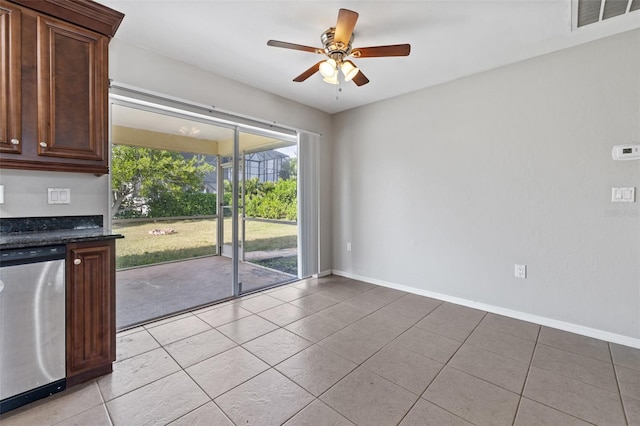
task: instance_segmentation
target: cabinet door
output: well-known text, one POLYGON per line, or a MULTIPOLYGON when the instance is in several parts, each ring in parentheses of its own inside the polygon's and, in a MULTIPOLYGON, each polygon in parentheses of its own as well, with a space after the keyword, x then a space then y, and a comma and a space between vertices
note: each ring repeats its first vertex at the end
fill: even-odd
POLYGON ((108 164, 108 157, 106 136, 107 120, 108 72, 107 68, 108 42, 107 37, 56 19, 38 15, 37 21, 38 55, 38 141, 38 155, 43 156, 84 160, 93 160, 108 164))
POLYGON ((21 13, 19 8, 4 1, 0 1, 0 113, 0 152, 9 153, 21 153, 21 73, 21 13))
POLYGON ((67 287, 66 292, 67 344, 67 379, 70 385, 80 383, 111 371, 112 362, 115 358, 115 253, 113 240, 96 246, 89 243, 69 244, 67 254, 67 287))

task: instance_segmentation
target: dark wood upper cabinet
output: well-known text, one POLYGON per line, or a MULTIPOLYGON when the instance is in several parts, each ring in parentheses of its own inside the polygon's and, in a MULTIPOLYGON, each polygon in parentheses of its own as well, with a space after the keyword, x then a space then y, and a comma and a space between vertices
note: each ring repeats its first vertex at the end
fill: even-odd
POLYGON ((51 157, 93 160, 106 167, 108 162, 107 139, 107 114, 108 78, 106 66, 108 51, 108 39, 104 36, 52 18, 38 16, 38 46, 38 84, 37 88, 38 108, 38 155, 51 157))
POLYGON ((3 2, 0 6, 0 71, 2 79, 0 81, 0 152, 14 153, 21 154, 21 149, 21 51, 19 42, 21 35, 21 12, 19 8, 3 2))
POLYGON ((0 152, 0 168, 85 172, 104 174, 109 172, 108 115, 108 44, 123 17, 120 13, 89 0, 60 1, 48 0, 0 0, 1 23, 2 85, 0 152))

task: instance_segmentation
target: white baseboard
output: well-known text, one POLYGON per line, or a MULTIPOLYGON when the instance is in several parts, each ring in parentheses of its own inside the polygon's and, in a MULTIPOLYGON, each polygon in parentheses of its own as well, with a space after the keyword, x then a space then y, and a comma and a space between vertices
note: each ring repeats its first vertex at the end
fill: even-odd
POLYGON ((331 270, 324 270, 326 271, 322 271, 317 274, 318 277, 323 277, 331 275, 334 272, 331 270))
POLYGON ((557 329, 622 345, 636 348, 640 348, 640 339, 609 332, 549 318, 545 317, 469 300, 408 286, 402 285, 338 270, 333 270, 332 274, 358 280, 411 293, 436 299, 485 311, 557 329))

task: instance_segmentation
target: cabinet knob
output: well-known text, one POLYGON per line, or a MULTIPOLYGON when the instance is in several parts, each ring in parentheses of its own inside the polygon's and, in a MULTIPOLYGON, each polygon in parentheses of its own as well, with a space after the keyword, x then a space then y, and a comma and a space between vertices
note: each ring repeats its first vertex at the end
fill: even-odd
POLYGON ((48 147, 47 146, 47 143, 45 142, 40 142, 39 145, 44 148, 48 147))
POLYGON ((82 260, 77 258, 75 258, 73 263, 75 264, 73 265, 80 265, 82 262, 82 260))
POLYGON ((21 142, 17 139, 14 138, 10 140, 11 144, 15 145, 19 145, 20 143, 21 142))

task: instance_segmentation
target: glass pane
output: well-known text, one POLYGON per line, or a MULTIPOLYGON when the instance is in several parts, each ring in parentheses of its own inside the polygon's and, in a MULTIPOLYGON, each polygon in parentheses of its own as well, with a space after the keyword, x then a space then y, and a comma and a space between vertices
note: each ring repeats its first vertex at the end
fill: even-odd
POLYGON ((232 296, 232 273, 229 259, 217 256, 218 221, 217 212, 218 175, 217 170, 220 147, 233 144, 233 130, 193 120, 187 117, 176 117, 160 112, 113 104, 112 109, 112 229, 126 238, 116 241, 117 282, 116 321, 120 329, 232 296))
POLYGON ((297 221, 297 147, 295 143, 244 133, 240 133, 240 148, 244 168, 241 197, 240 227, 241 251, 241 263, 239 267, 239 279, 242 293, 298 279, 297 221))

